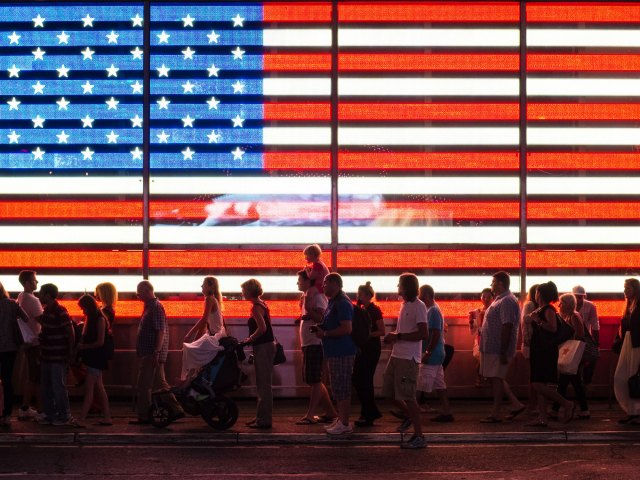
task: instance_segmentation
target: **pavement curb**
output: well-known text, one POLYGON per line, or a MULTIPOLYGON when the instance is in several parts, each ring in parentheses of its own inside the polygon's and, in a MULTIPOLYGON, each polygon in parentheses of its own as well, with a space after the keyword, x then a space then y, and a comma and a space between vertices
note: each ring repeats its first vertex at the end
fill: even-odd
POLYGON ((71 433, 57 433, 45 434, 37 433, 33 434, 29 433, 0 433, 0 445, 13 444, 74 444, 76 433, 69 432, 71 433))

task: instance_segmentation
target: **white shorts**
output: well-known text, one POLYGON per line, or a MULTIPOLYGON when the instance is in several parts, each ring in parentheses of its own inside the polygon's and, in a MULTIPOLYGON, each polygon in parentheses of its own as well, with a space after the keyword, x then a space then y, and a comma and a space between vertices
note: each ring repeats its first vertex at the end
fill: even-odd
POLYGON ((417 390, 429 393, 435 390, 443 390, 447 388, 444 378, 444 370, 442 365, 434 365, 420 364, 417 383, 417 390))
POLYGON ((505 379, 507 375, 511 358, 506 365, 500 362, 500 355, 497 354, 481 353, 480 360, 480 375, 486 378, 496 378, 505 379))

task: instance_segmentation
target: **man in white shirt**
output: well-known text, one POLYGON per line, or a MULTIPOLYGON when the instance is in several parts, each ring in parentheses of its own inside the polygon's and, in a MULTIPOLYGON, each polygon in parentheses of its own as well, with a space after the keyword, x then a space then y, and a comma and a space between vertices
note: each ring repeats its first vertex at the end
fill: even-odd
POLYGON ((401 448, 417 449, 427 447, 422 430, 419 407, 416 398, 417 377, 422 355, 421 347, 422 341, 428 339, 427 314, 427 309, 424 303, 418 298, 419 290, 418 278, 414 274, 404 273, 399 278, 398 293, 403 299, 395 331, 388 333, 384 339, 385 343, 393 345, 391 355, 384 373, 383 394, 392 400, 405 413, 406 418, 396 431, 403 433, 413 424, 414 433, 410 440, 401 444, 401 448))
MULTIPOLYGON (((22 348, 25 356, 27 368, 27 374, 24 378, 23 389, 23 396, 22 405, 18 413, 18 420, 32 420, 37 414, 37 410, 31 407, 31 402, 35 397, 36 403, 36 408, 39 409, 40 405, 40 347, 37 339, 34 343, 28 344, 24 344, 22 348)), ((41 330, 39 319, 43 312, 43 308, 40 301, 34 294, 38 284, 35 271, 25 270, 19 273, 19 281, 23 287, 23 291, 19 294, 17 299, 18 303, 27 314, 29 318, 28 326, 37 338, 41 330)))
MULTIPOLYGON (((572 292, 576 300, 576 309, 582 318, 585 328, 589 333, 593 339, 596 346, 599 347, 599 334, 600 326, 597 311, 595 304, 590 301, 586 300, 587 295, 584 286, 578 285, 572 288, 572 292)), ((584 366, 583 371, 583 380, 585 385, 590 385, 595 369, 596 361, 591 361, 584 366)))

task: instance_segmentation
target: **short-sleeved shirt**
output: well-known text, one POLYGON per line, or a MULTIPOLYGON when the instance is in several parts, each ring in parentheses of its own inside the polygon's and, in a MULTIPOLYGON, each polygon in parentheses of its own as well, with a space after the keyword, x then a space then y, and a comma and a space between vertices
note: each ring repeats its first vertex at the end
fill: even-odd
MULTIPOLYGON (((320 328, 326 331, 333 330, 339 327, 342 321, 347 321, 351 322, 353 318, 353 305, 350 300, 345 294, 341 292, 333 298, 329 300, 328 305, 325 311, 323 321, 320 328)), ((325 358, 351 356, 357 354, 357 348, 350 335, 348 334, 338 337, 324 337, 322 340, 323 350, 325 358)))
POLYGON ((18 295, 17 300, 18 303, 27 314, 29 318, 28 325, 35 335, 39 335, 41 330, 41 326, 36 319, 42 315, 43 311, 42 305, 39 299, 32 293, 25 292, 23 291, 18 295))
POLYGON ((45 306, 41 319, 42 328, 39 337, 41 348, 41 358, 43 362, 50 363, 68 363, 70 356, 70 340, 72 321, 66 308, 55 301, 51 304, 45 306))
POLYGON ((444 335, 444 319, 441 311, 438 305, 435 304, 427 309, 427 320, 429 333, 429 337, 427 341, 428 346, 431 342, 432 332, 439 331, 439 338, 436 345, 432 350, 428 361, 428 365, 442 365, 445 358, 445 351, 444 346, 445 342, 444 335))
POLYGON ((585 326, 590 333, 594 331, 600 331, 600 326, 596 307, 591 301, 584 300, 581 308, 579 312, 585 326))
POLYGON ((156 350, 156 339, 158 331, 164 331, 164 337, 160 353, 159 361, 162 363, 166 361, 168 353, 169 336, 168 327, 165 311, 163 306, 157 298, 145 301, 144 308, 137 334, 136 351, 137 356, 141 357, 154 354, 156 350))
MULTIPOLYGON (((400 309, 396 330, 396 333, 410 333, 418 331, 418 323, 427 323, 427 309, 425 304, 417 298, 412 301, 404 301, 400 309)), ((419 363, 422 355, 421 348, 421 340, 410 341, 404 340, 398 340, 393 346, 391 356, 399 359, 412 360, 419 363)))
POLYGON ((311 269, 310 276, 313 277, 314 283, 313 285, 319 289, 321 289, 324 278, 330 273, 328 267, 320 260, 312 263, 311 269))
MULTIPOLYGON (((302 301, 302 308, 301 312, 304 317, 308 312, 305 306, 306 301, 308 298, 310 308, 316 310, 326 311, 328 303, 326 296, 315 287, 312 287, 303 294, 302 301)), ((322 341, 316 336, 316 334, 309 331, 309 327, 316 324, 313 320, 303 320, 300 323, 300 341, 302 347, 313 345, 321 345, 322 341)))
POLYGON ((501 355, 502 324, 511 324, 512 328, 510 341, 507 349, 505 353, 509 357, 515 356, 517 338, 520 315, 520 309, 518 301, 514 295, 508 290, 497 296, 486 311, 481 329, 480 351, 484 353, 501 355))

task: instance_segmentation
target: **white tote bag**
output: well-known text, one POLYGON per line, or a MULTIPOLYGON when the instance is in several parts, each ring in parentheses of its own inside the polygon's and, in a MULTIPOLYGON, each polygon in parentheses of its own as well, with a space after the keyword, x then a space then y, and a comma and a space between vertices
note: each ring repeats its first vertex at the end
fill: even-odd
POLYGON ((27 322, 20 319, 16 319, 23 338, 23 342, 28 345, 38 345, 38 337, 31 329, 27 322))
POLYGON ((558 366, 558 371, 560 374, 575 375, 577 372, 580 365, 585 348, 585 342, 576 340, 569 340, 559 345, 558 366))

